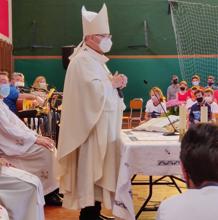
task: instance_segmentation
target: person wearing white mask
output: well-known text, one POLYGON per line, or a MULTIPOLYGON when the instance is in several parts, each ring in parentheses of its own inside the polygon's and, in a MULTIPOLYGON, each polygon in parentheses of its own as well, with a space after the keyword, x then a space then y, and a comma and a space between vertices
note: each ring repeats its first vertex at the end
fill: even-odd
POLYGON ((39 90, 46 92, 47 92, 48 86, 46 80, 47 79, 43 76, 37 76, 33 83, 32 88, 41 91, 39 90))
POLYGON ((192 88, 193 87, 197 89, 204 90, 204 89, 200 84, 200 76, 196 74, 192 76, 191 80, 192 87, 191 88, 188 89, 187 92, 188 97, 192 97, 192 88))
POLYGON ((200 77, 196 74, 192 76, 192 80, 191 83, 192 81, 192 86, 199 86, 200 84, 200 77))
POLYGON ((45 101, 47 96, 48 89, 47 91, 48 87, 47 82, 46 83, 46 78, 43 76, 37 76, 33 83, 32 88, 31 94, 33 94, 37 96, 38 97, 43 100, 42 105, 45 101))
POLYGON ((87 11, 83 5, 82 11, 83 33, 83 40, 70 57, 70 63, 67 70, 64 87, 63 99, 58 148, 58 157, 61 165, 60 180, 60 189, 64 196, 63 207, 76 210, 81 209, 80 214, 80 220, 91 220, 108 219, 100 215, 101 203, 108 209, 112 209, 116 187, 119 167, 120 153, 120 133, 124 106, 123 99, 119 97, 118 90, 124 88, 127 83, 127 78, 122 74, 117 73, 112 75, 106 66, 108 59, 104 54, 110 51, 112 44, 110 32, 106 5, 104 4, 99 13, 87 11))
POLYGON ((15 86, 16 87, 24 87, 25 85, 25 78, 23 73, 18 72, 14 72, 11 77, 11 84, 15 86))
POLYGON ((145 109, 145 114, 144 118, 146 121, 152 118, 156 118, 161 116, 164 115, 167 110, 166 107, 165 97, 164 97, 162 92, 161 89, 157 87, 153 87, 150 91, 149 95, 150 95, 151 98, 147 101, 145 109))
POLYGON ((54 141, 49 138, 38 135, 37 133, 27 127, 13 112, 9 110, 8 106, 3 102, 3 98, 7 97, 10 91, 9 81, 8 77, 6 73, 0 71, 0 157, 3 157, 11 162, 15 166, 20 169, 27 171, 39 177, 42 182, 44 192, 47 204, 61 205, 61 200, 55 192, 58 188, 58 183, 54 172, 57 168, 56 151, 54 145, 54 141))
POLYGON ((19 90, 19 88, 24 87, 24 76, 22 73, 14 72, 11 77, 10 86, 10 92, 8 96, 4 98, 4 102, 7 106, 8 104, 9 109, 17 115, 19 115, 18 110, 23 110, 21 109, 17 109, 17 101, 20 100, 24 100, 26 99, 31 100, 36 104, 34 105, 38 105, 44 101, 35 95, 28 93, 21 93, 19 90))

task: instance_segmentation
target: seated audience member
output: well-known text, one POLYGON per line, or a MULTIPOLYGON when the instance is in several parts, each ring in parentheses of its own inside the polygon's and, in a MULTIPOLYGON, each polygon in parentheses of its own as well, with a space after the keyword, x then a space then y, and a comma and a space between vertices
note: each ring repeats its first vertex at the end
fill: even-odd
POLYGON ((173 75, 171 81, 171 85, 168 87, 167 92, 167 101, 171 100, 176 99, 176 95, 179 90, 178 77, 177 75, 173 75))
POLYGON ((32 86, 33 90, 32 89, 31 94, 33 94, 43 100, 41 104, 40 105, 44 110, 45 115, 41 121, 40 124, 41 124, 40 129, 42 134, 48 136, 50 136, 51 132, 51 118, 52 116, 50 110, 50 103, 49 103, 47 98, 48 90, 48 85, 44 76, 38 76, 34 81, 34 82, 32 86))
POLYGON ((25 85, 25 79, 23 74, 18 72, 14 72, 11 77, 11 85, 13 85, 18 88, 20 87, 24 87, 25 85))
MULTIPOLYGON (((202 89, 204 89, 200 84, 200 76, 196 74, 192 76, 191 81, 192 86, 197 88, 198 89, 204 90, 202 89)), ((191 97, 191 88, 187 90, 189 98, 190 97, 191 97)))
POLYGON ((160 88, 156 87, 153 87, 150 91, 150 97, 151 97, 147 102, 145 109, 145 120, 152 118, 161 117, 159 116, 164 115, 164 109, 166 112, 166 106, 165 97, 164 97, 162 92, 160 88))
POLYGON ((196 86, 199 87, 197 86, 201 87, 200 84, 200 76, 196 74, 192 76, 192 81, 191 79, 192 86, 196 86))
POLYGON ((41 98, 45 101, 46 100, 46 96, 48 91, 48 86, 46 82, 46 78, 43 76, 38 76, 34 81, 32 87, 33 89, 31 93, 35 95, 40 97, 41 98))
POLYGON ((177 93, 177 99, 179 103, 186 103, 186 102, 188 98, 187 88, 187 84, 186 81, 182 81, 179 83, 179 87, 180 89, 177 93))
POLYGON ((43 76, 40 76, 36 77, 36 78, 33 83, 32 87, 39 90, 46 90, 47 91, 48 90, 48 86, 46 80, 47 79, 43 76))
POLYGON ((186 192, 171 197, 162 202, 157 213, 157 220, 218 220, 218 210, 217 206, 218 202, 218 174, 217 170, 218 164, 218 127, 212 124, 206 123, 204 124, 199 124, 191 126, 185 135, 182 141, 181 146, 180 159, 183 173, 188 189, 186 192))
POLYGON ((214 101, 213 90, 210 88, 208 88, 204 90, 204 98, 205 102, 209 104, 210 105, 212 114, 214 113, 218 113, 218 104, 215 102, 214 101))
POLYGON ((218 88, 215 84, 215 77, 210 75, 211 76, 208 76, 207 82, 207 86, 204 88, 210 88, 214 90, 217 90, 218 88))
MULTIPOLYGON (((0 166, 1 170, 0 177, 0 204, 4 206, 7 210, 10 220, 44 220, 44 200, 41 182, 40 182, 39 178, 25 171, 12 167, 10 163, 6 160, 4 158, 0 158, 0 166)), ((4 218, 5 215, 1 206, 0 208, 0 219, 5 220, 8 218, 4 218), (4 214, 4 216, 1 215, 4 214)))
MULTIPOLYGON (((7 106, 3 101, 3 98, 9 94, 10 90, 8 77, 4 73, 0 72, 0 156, 8 160, 18 168, 29 172, 39 177, 42 182, 45 195, 53 191, 58 188, 58 184, 54 172, 57 163, 54 145, 54 141, 49 138, 37 135, 34 131, 30 130, 7 106), (52 149, 55 152, 51 152, 52 149)), ((54 199, 54 204, 58 201, 55 194, 54 199)), ((47 203, 50 203, 50 199, 51 197, 47 197, 47 203)))
POLYGON ((201 116, 201 108, 202 106, 206 106, 208 109, 208 121, 211 120, 211 108, 209 104, 205 102, 204 97, 204 92, 202 90, 198 89, 199 90, 196 90, 194 94, 196 98, 197 103, 193 104, 190 110, 189 119, 189 120, 191 123, 195 123, 195 124, 200 122, 201 116))
POLYGON ((187 110, 191 110, 190 109, 194 103, 195 105, 196 101, 197 103, 195 95, 194 94, 194 93, 197 89, 197 87, 193 86, 190 90, 190 91, 188 95, 187 101, 186 102, 186 106, 187 110))
MULTIPOLYGON (((29 100, 33 100, 35 104, 36 105, 37 105, 43 101, 36 96, 32 94, 26 93, 20 93, 19 89, 17 88, 25 86, 24 85, 24 75, 21 73, 15 73, 13 74, 12 75, 10 87, 10 92, 8 96, 4 98, 4 103, 8 105, 9 109, 16 114, 18 114, 17 103, 18 99, 21 100, 27 99, 29 100)), ((6 72, 5 73, 8 75, 6 72)))

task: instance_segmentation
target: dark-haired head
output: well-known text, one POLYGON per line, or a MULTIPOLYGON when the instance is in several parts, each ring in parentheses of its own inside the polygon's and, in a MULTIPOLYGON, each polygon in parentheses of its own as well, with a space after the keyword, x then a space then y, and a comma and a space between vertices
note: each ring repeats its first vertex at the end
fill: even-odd
POLYGON ((212 124, 200 123, 201 124, 192 125, 187 132, 184 137, 182 141, 181 146, 180 158, 185 172, 185 176, 192 181, 193 185, 197 188, 208 182, 218 182, 218 126, 212 124))

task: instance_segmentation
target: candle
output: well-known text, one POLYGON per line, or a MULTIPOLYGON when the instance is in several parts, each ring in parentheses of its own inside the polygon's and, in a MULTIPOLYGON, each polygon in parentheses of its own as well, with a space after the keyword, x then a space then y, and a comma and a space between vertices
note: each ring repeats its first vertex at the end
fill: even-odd
POLYGON ((201 115, 200 122, 202 123, 204 123, 208 122, 208 107, 206 106, 202 106, 201 109, 201 115))
POLYGON ((179 108, 179 118, 180 116, 179 126, 180 130, 186 130, 187 126, 187 113, 185 105, 180 105, 179 108))
POLYGON ((179 125, 179 140, 181 143, 181 141, 184 136, 187 129, 187 111, 185 105, 180 105, 179 108, 179 118, 180 116, 179 125))

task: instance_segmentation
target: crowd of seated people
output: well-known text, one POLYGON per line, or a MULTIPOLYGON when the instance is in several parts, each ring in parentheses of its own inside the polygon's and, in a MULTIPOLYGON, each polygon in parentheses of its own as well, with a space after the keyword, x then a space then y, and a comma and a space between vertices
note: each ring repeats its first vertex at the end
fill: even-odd
MULTIPOLYGON (((58 120, 56 119, 60 117, 52 117, 57 115, 59 113, 54 113, 55 109, 51 110, 50 106, 51 100, 51 96, 48 85, 44 76, 38 76, 30 87, 24 86, 26 85, 24 75, 18 72, 14 72, 10 78, 10 92, 8 96, 3 99, 4 103, 8 105, 9 109, 13 112, 27 124, 30 128, 35 129, 39 132, 40 131, 43 135, 50 136, 55 136, 57 132, 54 120, 58 120), (48 99, 49 93, 50 97, 48 99)), ((54 91, 54 89, 51 90, 54 91)))
POLYGON ((196 74, 191 77, 191 83, 192 87, 188 88, 188 83, 183 80, 179 82, 177 76, 175 75, 172 76, 171 84, 167 90, 167 101, 165 98, 160 88, 154 87, 150 90, 149 94, 151 98, 147 102, 145 108, 145 120, 151 118, 163 116, 171 109, 177 109, 181 105, 185 105, 189 115, 189 119, 190 123, 196 123, 200 122, 200 110, 202 106, 206 106, 208 109, 208 120, 215 120, 215 115, 218 114, 218 88, 215 84, 215 76, 208 76, 207 84, 204 88, 200 83, 200 77, 196 74))

